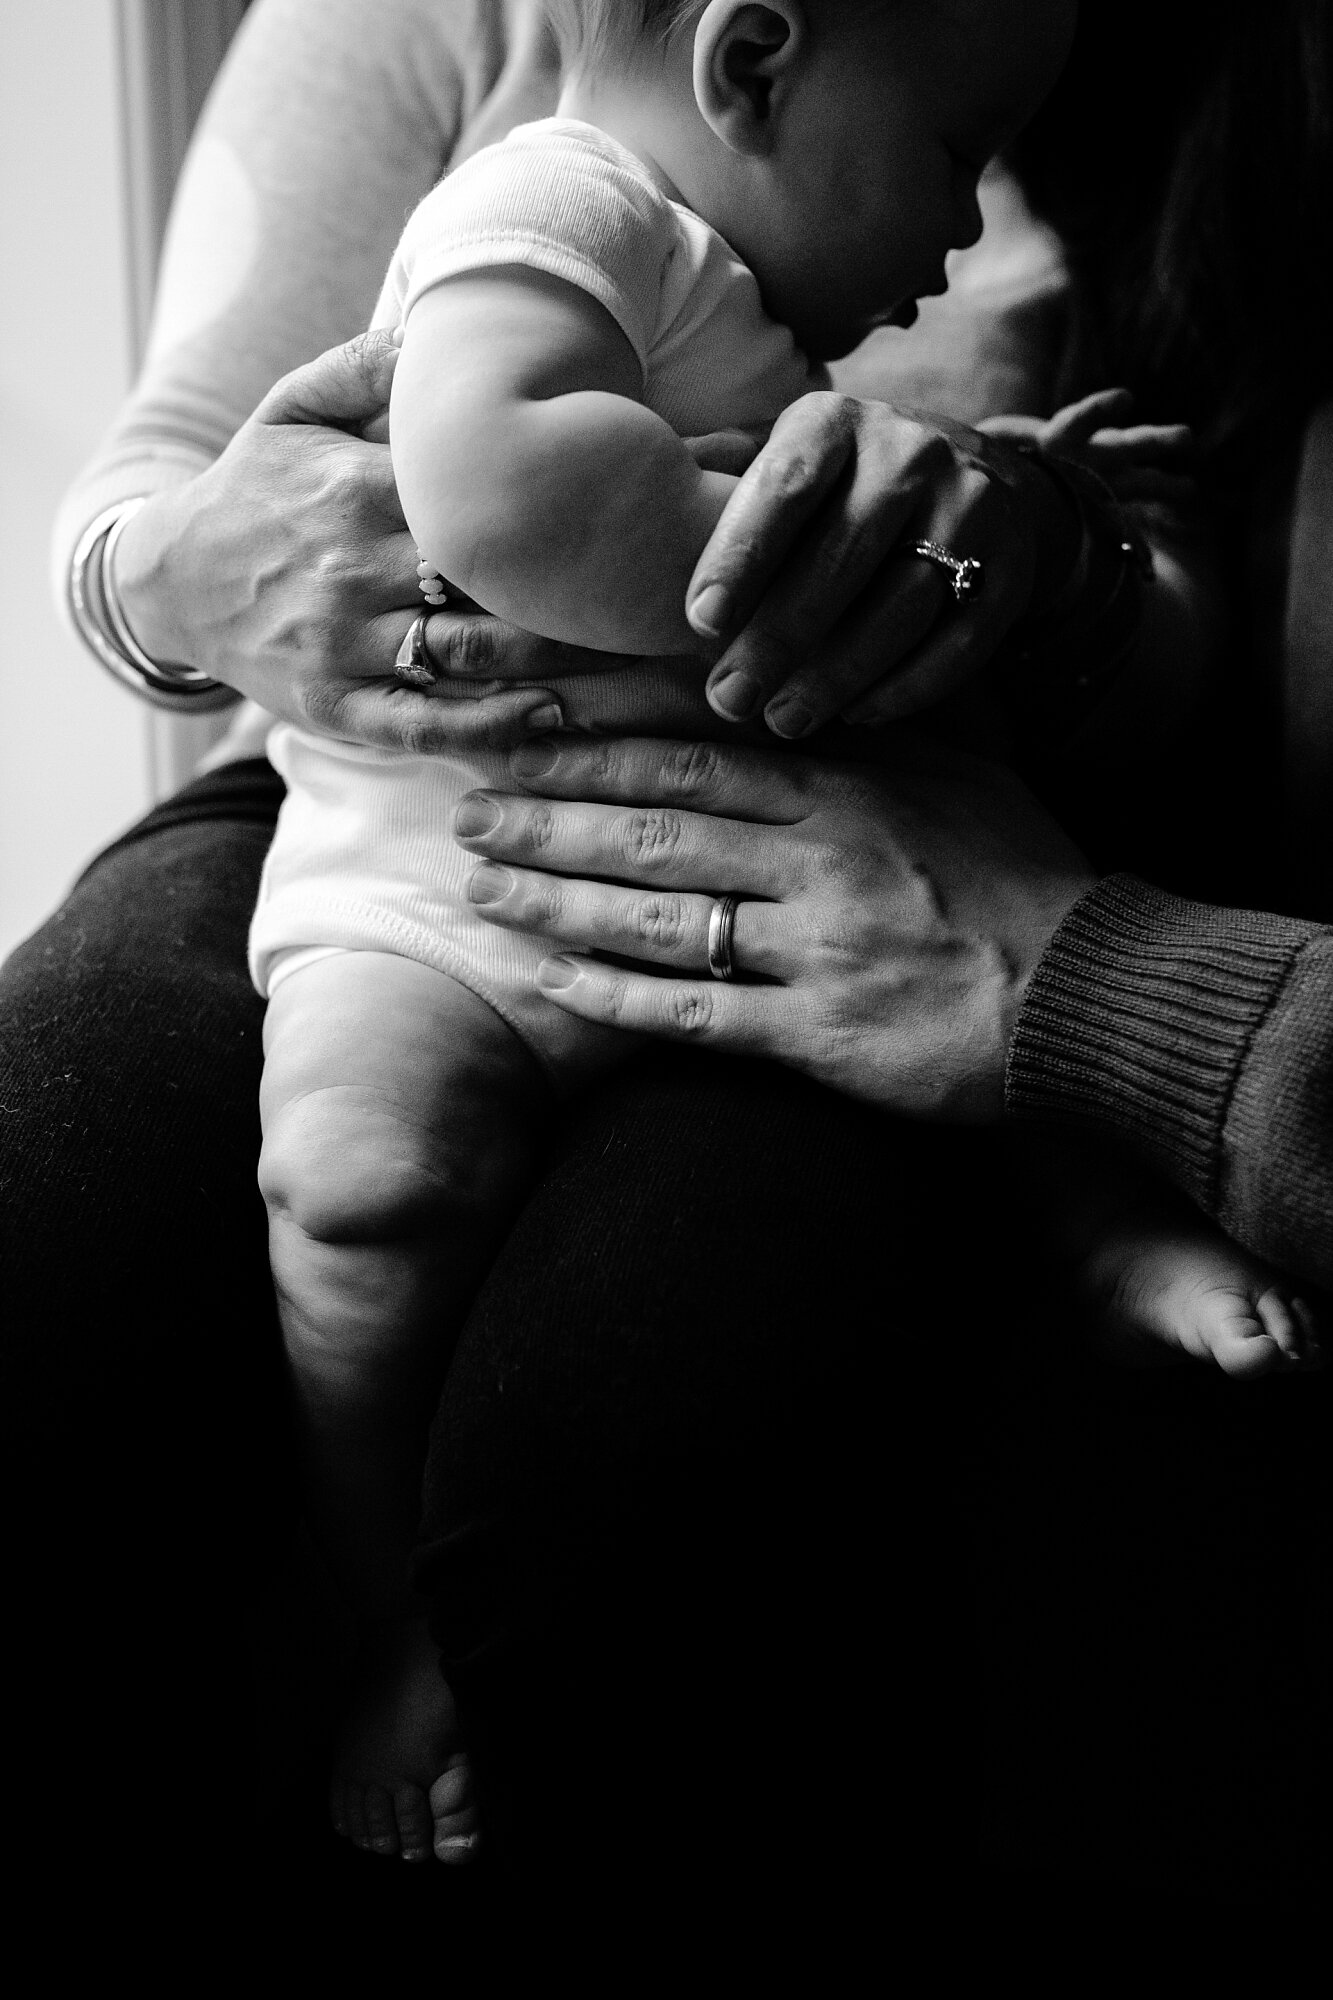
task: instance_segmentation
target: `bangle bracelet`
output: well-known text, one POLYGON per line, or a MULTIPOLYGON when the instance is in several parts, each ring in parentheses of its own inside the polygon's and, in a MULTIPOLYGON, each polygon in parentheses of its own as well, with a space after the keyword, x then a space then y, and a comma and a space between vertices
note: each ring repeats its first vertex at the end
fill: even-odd
POLYGON ((198 714, 227 707, 236 700, 235 692, 194 666, 154 661, 137 642, 129 626, 114 581, 111 559, 126 522, 145 504, 145 495, 118 502, 103 512, 84 531, 75 547, 68 579, 68 604, 75 628, 89 650, 112 675, 155 706, 198 714))

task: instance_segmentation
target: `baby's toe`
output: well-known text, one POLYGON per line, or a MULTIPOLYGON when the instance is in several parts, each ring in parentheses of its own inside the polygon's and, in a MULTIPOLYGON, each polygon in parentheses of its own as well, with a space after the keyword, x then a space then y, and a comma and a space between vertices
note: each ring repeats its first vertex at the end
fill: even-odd
POLYGON ((1256 1302, 1255 1312, 1266 1336, 1274 1345, 1283 1361, 1290 1364, 1298 1364, 1305 1358, 1305 1335, 1303 1326, 1293 1310, 1292 1302, 1275 1288, 1269 1288, 1256 1302))
POLYGON ((454 1759, 431 1787, 429 1800, 433 1823, 433 1847, 436 1858, 446 1863, 455 1864, 471 1860, 479 1844, 476 1810, 473 1801, 470 1767, 464 1755, 454 1759))
POLYGON ((405 1784, 396 1791, 393 1799, 400 1851, 405 1861, 427 1861, 432 1853, 433 1830, 432 1815, 426 1793, 417 1785, 405 1784))
POLYGON ((1283 1371, 1301 1359, 1298 1329, 1282 1297, 1271 1289, 1257 1299, 1237 1294, 1211 1296, 1199 1310, 1197 1321, 1197 1337, 1219 1367, 1236 1381, 1252 1380, 1283 1371))
POLYGON ((400 1847, 393 1799, 385 1786, 372 1783, 364 1788, 365 1816, 368 1839, 367 1844, 373 1852, 383 1855, 395 1855, 400 1847))
POLYGON ((1270 1288, 1257 1301, 1256 1312, 1268 1336, 1279 1349, 1285 1366, 1317 1367, 1321 1360, 1318 1326, 1314 1313, 1306 1300, 1286 1295, 1275 1288, 1270 1288))

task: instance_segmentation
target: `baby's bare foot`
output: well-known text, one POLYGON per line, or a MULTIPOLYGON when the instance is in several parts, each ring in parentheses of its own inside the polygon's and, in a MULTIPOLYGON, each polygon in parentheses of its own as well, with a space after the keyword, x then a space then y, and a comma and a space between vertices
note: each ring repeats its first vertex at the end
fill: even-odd
POLYGON ((368 1851, 419 1862, 434 1856, 447 1864, 470 1860, 479 1844, 469 1762, 460 1740, 453 1698, 440 1672, 438 1654, 422 1620, 368 1622, 363 1634, 362 1671, 358 1692, 336 1740, 329 1799, 334 1829, 368 1851))
POLYGON ((1090 1250, 1082 1271, 1082 1284, 1110 1346, 1126 1357, 1148 1342, 1214 1363, 1234 1378, 1245 1379, 1317 1365, 1320 1357, 1317 1326, 1312 1311, 1288 1281, 1211 1228, 1140 1219, 1135 1226, 1115 1226, 1090 1250))

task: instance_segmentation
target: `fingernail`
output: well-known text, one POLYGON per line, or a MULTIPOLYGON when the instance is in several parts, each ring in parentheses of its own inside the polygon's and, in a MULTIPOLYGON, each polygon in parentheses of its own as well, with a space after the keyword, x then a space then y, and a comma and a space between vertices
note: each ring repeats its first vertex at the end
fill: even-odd
POLYGON ((507 869, 487 863, 476 870, 468 882, 468 898, 473 905, 483 905, 498 902, 508 893, 512 885, 512 877, 507 869))
POLYGON ((808 733, 813 725, 814 719, 810 711, 798 703, 791 702, 769 708, 766 712, 766 718, 773 732, 786 739, 795 739, 808 733))
POLYGON ((708 697, 713 708, 727 719, 744 720, 752 715, 761 698, 762 690, 757 682, 749 675, 740 671, 731 671, 708 688, 708 697))
POLYGON ((471 1835, 442 1838, 436 1841, 434 1851, 439 1858, 462 1858, 475 1850, 478 1844, 478 1835, 471 1835))
POLYGON ((512 751, 510 757, 510 766, 515 775, 531 779, 547 775, 556 765, 559 755, 559 745, 549 741, 534 741, 521 744, 512 751))
POLYGON ((704 587, 687 607, 687 616, 694 629, 709 636, 720 636, 725 629, 730 609, 730 595, 722 585, 714 584, 704 587))
POLYGON ((573 984, 578 977, 579 967, 568 958, 557 956, 543 960, 538 968, 537 977, 539 986, 554 990, 561 990, 573 984))
POLYGON ((563 711, 558 703, 548 703, 529 713, 525 719, 527 727, 535 733, 557 730, 563 726, 563 711))
POLYGON ((456 811, 454 829, 456 836, 461 839, 480 837, 493 829, 499 823, 501 815, 498 807, 490 800, 478 797, 464 799, 456 811))

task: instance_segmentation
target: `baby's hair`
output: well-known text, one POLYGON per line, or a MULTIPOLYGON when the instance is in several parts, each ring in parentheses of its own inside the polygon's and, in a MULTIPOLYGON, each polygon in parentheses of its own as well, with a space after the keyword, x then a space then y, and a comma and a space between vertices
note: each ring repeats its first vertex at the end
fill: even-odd
POLYGON ((565 64, 571 68, 588 68, 609 60, 624 59, 646 38, 663 47, 683 24, 703 10, 707 0, 545 0, 565 64))
MULTIPOLYGON (((645 40, 663 48, 681 27, 703 11, 707 0, 545 0, 565 65, 571 69, 588 69, 608 61, 624 60, 645 40)), ((885 0, 843 0, 844 6, 858 5, 867 14, 880 11, 885 0)), ((818 0, 827 10, 831 0, 818 0)))

